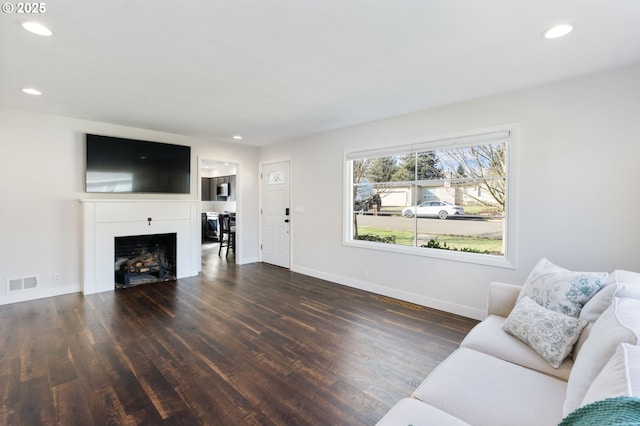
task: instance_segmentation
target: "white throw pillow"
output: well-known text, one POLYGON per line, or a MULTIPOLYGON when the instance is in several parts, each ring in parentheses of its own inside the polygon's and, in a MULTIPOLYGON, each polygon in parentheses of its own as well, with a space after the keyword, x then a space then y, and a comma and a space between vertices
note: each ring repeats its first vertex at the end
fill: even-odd
POLYGON ((576 272, 561 268, 543 257, 533 269, 526 281, 521 291, 518 299, 528 296, 545 308, 571 316, 578 317, 583 306, 592 297, 604 286, 603 281, 609 273, 593 272, 576 272))
POLYGON ((588 390, 582 402, 582 406, 604 399, 620 396, 625 396, 640 397, 640 346, 633 346, 622 342, 617 348, 615 353, 591 385, 588 390))
POLYGON ((562 362, 570 352, 587 322, 567 315, 544 308, 529 297, 523 297, 516 305, 503 324, 503 329, 524 342, 538 353, 554 368, 558 368, 562 362))
POLYGON ((597 376, 613 355, 619 343, 628 343, 636 346, 640 341, 640 300, 629 298, 614 298, 612 303, 598 319, 594 324, 576 359, 568 380, 567 395, 563 410, 565 416, 579 408, 589 388, 597 376))

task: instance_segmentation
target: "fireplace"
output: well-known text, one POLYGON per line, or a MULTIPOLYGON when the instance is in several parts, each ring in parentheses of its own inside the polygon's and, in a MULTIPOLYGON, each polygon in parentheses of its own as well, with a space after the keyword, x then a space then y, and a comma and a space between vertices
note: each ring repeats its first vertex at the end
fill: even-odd
POLYGON ((165 234, 157 234, 115 237, 114 246, 115 288, 122 288, 141 284, 175 280, 177 268, 176 243, 176 233, 167 233, 165 234))
MULTIPOLYGON (((201 266, 201 252, 199 202, 194 200, 143 200, 87 199, 81 200, 83 208, 83 291, 85 295, 106 291, 116 291, 115 276, 116 258, 142 256, 141 253, 116 254, 116 238, 132 236, 151 236, 153 240, 159 235, 172 234, 171 241, 159 257, 166 260, 157 262, 145 257, 132 263, 142 263, 138 266, 134 266, 134 273, 144 274, 155 271, 155 280, 179 279, 197 275, 201 266), (148 267, 149 271, 142 271, 148 267)), ((165 242, 154 242, 146 251, 153 251, 156 245, 165 242)), ((142 277, 131 275, 127 279, 134 282, 142 277)), ((121 283, 126 281, 125 277, 119 277, 121 283)), ((121 269, 120 262, 117 269, 121 269)))

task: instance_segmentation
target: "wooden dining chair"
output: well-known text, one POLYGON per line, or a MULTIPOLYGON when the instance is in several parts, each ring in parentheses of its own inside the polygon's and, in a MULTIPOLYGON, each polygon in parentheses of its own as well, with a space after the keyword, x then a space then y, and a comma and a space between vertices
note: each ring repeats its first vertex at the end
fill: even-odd
POLYGON ((231 218, 229 214, 219 214, 219 220, 221 232, 219 251, 218 255, 220 256, 223 247, 227 247, 226 254, 227 258, 229 253, 229 249, 233 250, 235 254, 235 242, 236 236, 235 227, 231 223, 231 218))

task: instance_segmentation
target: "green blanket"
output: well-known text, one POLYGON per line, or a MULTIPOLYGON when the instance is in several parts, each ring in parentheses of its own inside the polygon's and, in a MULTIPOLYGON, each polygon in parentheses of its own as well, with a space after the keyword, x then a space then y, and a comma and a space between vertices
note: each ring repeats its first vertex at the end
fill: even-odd
POLYGON ((640 426, 640 399, 631 397, 626 397, 622 396, 603 400, 592 403, 582 407, 576 410, 563 419, 559 426, 640 426))

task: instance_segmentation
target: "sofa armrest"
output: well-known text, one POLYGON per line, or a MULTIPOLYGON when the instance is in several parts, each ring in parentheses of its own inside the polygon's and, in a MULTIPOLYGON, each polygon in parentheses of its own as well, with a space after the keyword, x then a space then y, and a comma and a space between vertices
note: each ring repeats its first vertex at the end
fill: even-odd
POLYGON ((497 315, 507 317, 515 305, 520 292, 522 288, 521 286, 511 284, 496 282, 490 282, 489 287, 487 310, 487 315, 497 315))

